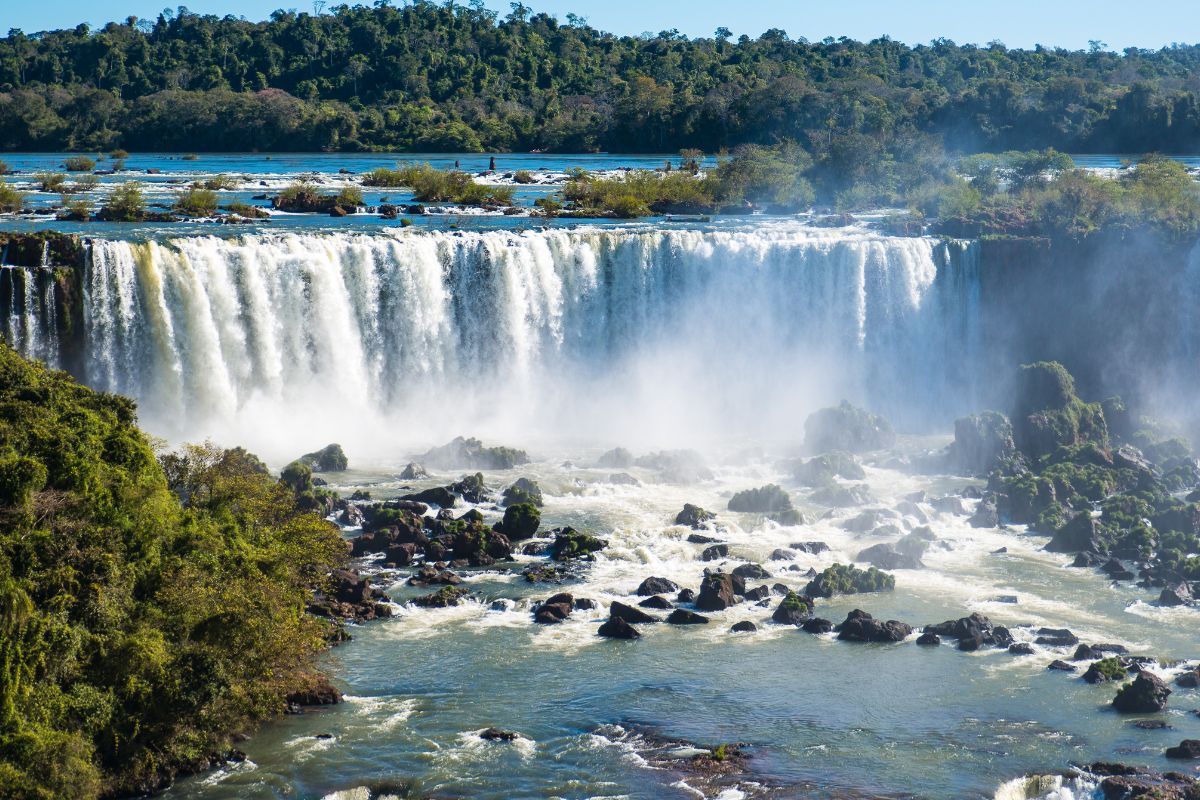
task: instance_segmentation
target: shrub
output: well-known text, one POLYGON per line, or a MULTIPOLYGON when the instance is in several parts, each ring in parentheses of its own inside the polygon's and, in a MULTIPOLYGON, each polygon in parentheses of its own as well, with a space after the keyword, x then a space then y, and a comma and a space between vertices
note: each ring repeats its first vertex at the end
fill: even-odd
POLYGON ((23 208, 25 200, 25 195, 17 190, 10 184, 4 182, 0 182, 0 212, 7 213, 14 213, 18 212, 23 208))
POLYGON ((336 197, 336 205, 345 209, 350 210, 358 207, 364 205, 364 196, 362 190, 356 187, 344 187, 336 197))
POLYGON ((445 171, 437 169, 426 163, 417 165, 399 165, 396 170, 378 169, 364 176, 363 183, 368 186, 405 187, 412 189, 415 199, 422 202, 444 202, 462 205, 481 206, 512 205, 513 191, 511 187, 496 187, 477 184, 469 174, 458 170, 445 171))
POLYGON ((117 159, 112 162, 112 169, 116 172, 123 172, 126 168, 126 163, 124 159, 117 159))
POLYGON ((71 188, 75 193, 91 191, 97 188, 100 182, 98 176, 91 174, 85 174, 79 176, 73 183, 71 188))
POLYGON ((530 184, 534 183, 534 175, 528 170, 518 170, 514 175, 513 179, 515 183, 522 184, 530 184))
POLYGON ((129 222, 141 220, 145 214, 145 206, 144 195, 138 182, 130 181, 115 187, 106 200, 100 211, 100 218, 110 221, 120 221, 129 222))
POLYGON ((39 186, 39 190, 43 192, 54 193, 61 193, 66 181, 66 175, 62 173, 54 173, 44 172, 36 174, 35 179, 39 186))
POLYGON ((96 166, 95 160, 85 156, 74 156, 65 159, 64 166, 68 171, 75 172, 83 172, 93 170, 96 166))
POLYGON ((115 161, 123 161, 129 157, 129 154, 126 150, 119 148, 112 150, 109 154, 110 158, 115 161))
POLYGON ((2 160, 0 160, 0 175, 8 174, 11 170, 10 166, 2 160))
POLYGON ((193 184, 193 187, 200 188, 212 191, 225 190, 234 190, 238 188, 239 184, 238 180, 223 174, 219 174, 193 184))
POLYGON ((217 211, 218 203, 218 197, 215 191, 193 187, 179 194, 173 206, 176 211, 195 216, 208 216, 213 214, 217 211))
POLYGON ((184 154, 181 158, 181 160, 186 161, 195 161, 199 160, 199 155, 192 153, 184 154))
POLYGON ((66 221, 86 221, 90 219, 92 214, 92 204, 88 201, 84 199, 76 199, 64 202, 63 210, 58 215, 58 219, 66 221))

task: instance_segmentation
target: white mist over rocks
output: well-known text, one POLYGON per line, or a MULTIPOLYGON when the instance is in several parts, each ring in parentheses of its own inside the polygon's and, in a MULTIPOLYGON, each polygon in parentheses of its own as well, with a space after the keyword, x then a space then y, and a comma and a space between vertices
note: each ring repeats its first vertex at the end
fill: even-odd
POLYGON ((243 444, 276 462, 330 441, 340 441, 359 459, 390 459, 463 433, 526 448, 548 441, 663 447, 736 440, 800 441, 808 412, 846 397, 892 417, 902 429, 941 425, 976 407, 972 367, 979 349, 978 280, 974 245, 882 236, 857 229, 819 229, 788 222, 725 231, 622 228, 504 232, 398 232, 391 234, 256 234, 231 239, 201 236, 144 242, 93 240, 84 281, 86 379, 93 387, 135 396, 143 424, 169 439, 243 444))

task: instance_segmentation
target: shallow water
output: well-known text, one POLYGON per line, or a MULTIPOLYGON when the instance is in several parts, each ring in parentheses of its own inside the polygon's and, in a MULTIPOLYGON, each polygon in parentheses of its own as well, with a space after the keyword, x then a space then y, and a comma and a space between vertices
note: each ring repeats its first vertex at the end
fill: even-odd
MULTIPOLYGON (((519 575, 480 572, 467 583, 477 600, 456 608, 428 611, 402 606, 394 618, 354 628, 354 640, 330 652, 326 663, 349 698, 345 704, 269 724, 243 746, 253 763, 182 783, 168 795, 176 798, 317 797, 383 780, 415 779, 420 790, 445 797, 697 797, 677 772, 648 767, 633 744, 604 725, 651 725, 664 735, 698 743, 745 742, 752 746, 751 773, 736 782, 752 795, 760 782, 782 797, 834 797, 839 789, 864 793, 845 796, 990 797, 1010 778, 1105 757, 1166 769, 1162 748, 1200 734, 1196 691, 1176 689, 1165 717, 1173 730, 1142 731, 1106 707, 1115 690, 1045 669, 1070 651, 1039 648, 1026 658, 995 649, 963 654, 951 646, 855 645, 768 623, 771 610, 746 603, 711 616, 708 626, 645 625, 639 642, 608 641, 595 635, 609 602, 630 596, 642 579, 654 574, 697 589, 704 564, 686 529, 669 524, 684 501, 723 510, 731 492, 773 481, 783 483, 810 516, 822 513, 770 458, 714 458, 715 479, 692 487, 655 483, 654 473, 634 468, 642 487, 607 484, 609 470, 562 468, 563 459, 592 464, 599 449, 538 452, 538 463, 513 471, 486 474, 491 485, 503 486, 519 475, 536 477, 547 494, 543 528, 567 524, 606 537, 611 544, 568 590, 601 605, 550 628, 531 624, 530 601, 560 588, 528 585, 519 575), (490 725, 520 732, 516 745, 485 743, 472 734, 490 725), (729 626, 746 618, 761 626, 754 634, 730 634, 729 626), (498 597, 517 601, 508 611, 489 608, 498 597)), ((816 613, 838 622, 853 607, 920 626, 979 610, 998 624, 1069 627, 1084 641, 1123 643, 1133 651, 1168 658, 1196 657, 1195 609, 1158 609, 1150 594, 1127 584, 1113 587, 1096 572, 1065 567, 1070 558, 1041 551, 1046 539, 1016 530, 978 530, 922 504, 939 539, 919 571, 898 571, 896 592, 821 601, 816 613), (996 601, 999 595, 1016 595, 1016 605, 996 601)), ((809 525, 784 529, 753 514, 719 513, 731 551, 727 569, 746 559, 766 564, 776 581, 801 590, 808 579, 786 569, 843 563, 879 539, 843 531, 838 524, 861 509, 847 509, 809 525), (825 540, 833 551, 788 562, 767 561, 771 550, 802 540, 825 540)), ((878 507, 893 507, 912 490, 946 493, 969 482, 953 477, 915 477, 875 466, 867 476, 878 507)), ((376 498, 399 492, 393 471, 358 471, 337 489, 368 486, 376 498)), ((399 603, 422 592, 396 583, 388 592, 399 603)), ((937 440, 906 441, 909 450, 941 445, 937 440)), ((1032 640, 1030 629, 1013 629, 1018 640, 1032 640)), ((448 472, 423 485, 458 476, 448 472)), ((481 507, 490 522, 499 512, 481 507)))

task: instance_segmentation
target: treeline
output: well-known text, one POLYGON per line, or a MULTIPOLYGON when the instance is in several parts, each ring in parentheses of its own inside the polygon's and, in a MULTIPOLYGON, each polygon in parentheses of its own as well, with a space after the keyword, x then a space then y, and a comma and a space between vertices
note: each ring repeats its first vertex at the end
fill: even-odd
POLYGON ((311 656, 323 647, 329 625, 304 612, 312 588, 346 553, 338 530, 315 513, 302 511, 304 498, 268 474, 265 465, 246 451, 202 446, 157 458, 146 436, 136 427, 132 400, 91 390, 0 345, 0 694, 0 798, 50 800, 142 795, 162 787, 177 770, 200 766, 230 747, 231 736, 282 710, 286 693, 311 688, 311 656))
POLYGON ((565 24, 516 2, 505 18, 477 3, 414 1, 400 8, 380 0, 372 7, 340 5, 321 15, 276 11, 267 22, 166 11, 154 21, 132 18, 91 31, 88 26, 30 35, 15 30, 0 41, 0 150, 355 150, 460 151, 545 149, 555 151, 672 152, 688 146, 710 151, 790 139, 817 153, 865 138, 882 143, 913 135, 932 136, 954 150, 973 152, 1053 147, 1068 152, 1189 152, 1200 139, 1200 45, 1110 53, 1098 45, 1088 51, 965 45, 943 40, 912 47, 884 38, 869 42, 793 39, 780 29, 734 40, 724 28, 710 38, 689 39, 675 31, 632 37, 603 33, 571 14, 565 24))

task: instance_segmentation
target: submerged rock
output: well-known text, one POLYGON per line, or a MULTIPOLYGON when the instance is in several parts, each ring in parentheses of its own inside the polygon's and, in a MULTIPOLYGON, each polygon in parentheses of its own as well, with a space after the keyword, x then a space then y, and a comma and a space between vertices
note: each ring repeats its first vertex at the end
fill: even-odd
POLYGON ((1165 757, 1170 759, 1189 760, 1193 760, 1200 759, 1200 740, 1183 740, 1179 745, 1167 748, 1164 753, 1165 757))
POLYGON ((735 623, 731 628, 731 632, 739 633, 744 632, 755 632, 759 629, 753 622, 746 620, 735 623))

